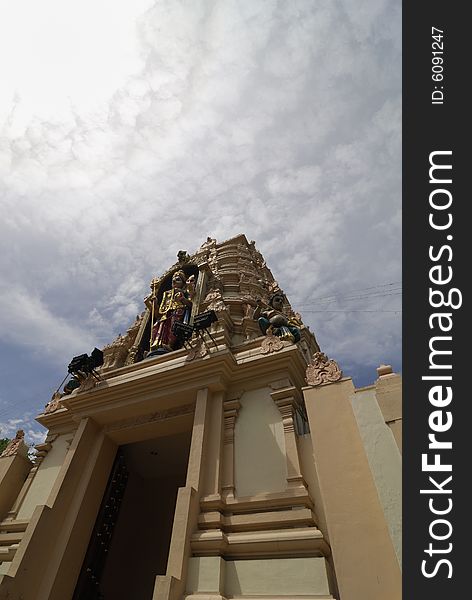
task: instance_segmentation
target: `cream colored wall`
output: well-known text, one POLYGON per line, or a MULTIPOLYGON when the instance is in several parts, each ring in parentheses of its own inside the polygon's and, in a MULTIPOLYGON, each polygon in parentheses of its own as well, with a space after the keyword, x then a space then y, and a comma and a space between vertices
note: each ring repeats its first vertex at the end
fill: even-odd
POLYGON ((225 561, 218 557, 202 557, 190 559, 187 583, 187 593, 210 594, 221 594, 226 597, 235 597, 260 595, 292 598, 296 595, 306 595, 324 598, 331 598, 328 581, 326 562, 324 558, 255 559, 251 560, 225 561))
POLYGON ((394 421, 387 423, 387 424, 392 432, 400 452, 401 454, 402 452, 402 420, 400 419, 395 421, 394 421))
POLYGON ((17 519, 22 520, 30 519, 36 506, 46 504, 47 500, 62 466, 65 457, 72 438, 72 434, 66 434, 58 437, 52 444, 51 448, 41 464, 28 491, 18 512, 17 519))
POLYGON ((391 429, 401 454, 402 450, 402 377, 398 374, 391 372, 380 376, 375 385, 376 389, 376 397, 385 422, 391 429))
POLYGON ((372 474, 373 478, 399 563, 401 564, 402 554, 402 544, 401 540, 402 526, 402 469, 400 452, 391 430, 386 424, 381 410, 377 401, 375 388, 358 391, 350 397, 351 402, 372 474))
POLYGON ((26 456, 19 453, 13 456, 5 457, 0 457, 0 521, 4 518, 19 494, 22 487, 32 466, 32 464, 26 456))
POLYGON ((328 526, 327 526, 321 491, 319 486, 318 475, 316 469, 316 464, 314 458, 311 434, 306 434, 297 438, 299 452, 302 471, 303 476, 308 486, 308 490, 314 503, 314 511, 317 521, 317 525, 322 532, 329 544, 328 526))
POLYGON ((276 595, 294 595, 307 594, 314 595, 329 594, 326 566, 324 558, 295 558, 293 559, 277 559, 228 561, 226 565, 225 588, 226 593, 230 596, 271 594, 276 595))
POLYGON ((223 593, 224 589, 224 581, 225 561, 219 556, 213 557, 192 557, 189 562, 186 585, 186 591, 189 593, 223 593))
POLYGON ((245 496, 260 493, 277 492, 284 491, 287 486, 287 470, 285 454, 285 444, 282 418, 270 395, 271 390, 266 388, 245 392, 240 399, 241 406, 235 426, 234 444, 235 478, 235 492, 237 496, 245 496))
POLYGON ((320 490, 322 497, 339 594, 342 600, 399 600, 401 596, 401 573, 390 533, 374 480, 351 400, 355 391, 351 379, 345 379, 336 383, 303 389, 309 421, 320 490))

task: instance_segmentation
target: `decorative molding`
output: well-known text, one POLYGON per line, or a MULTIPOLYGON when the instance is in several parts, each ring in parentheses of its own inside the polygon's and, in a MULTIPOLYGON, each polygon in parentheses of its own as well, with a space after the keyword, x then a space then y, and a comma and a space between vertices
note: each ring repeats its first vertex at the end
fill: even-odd
POLYGON ((77 394, 78 394, 92 390, 99 382, 97 378, 90 374, 85 378, 81 381, 80 387, 77 390, 77 394))
POLYGON ((8 457, 13 456, 18 454, 22 446, 26 447, 24 441, 24 435, 25 435, 24 431, 20 429, 16 433, 15 437, 10 441, 1 454, 0 457, 8 457))
POLYGON ((273 390, 279 390, 293 387, 293 385, 290 381, 290 380, 286 378, 287 379, 283 379, 275 381, 269 383, 269 387, 273 390))
POLYGON ((225 405, 229 405, 230 402, 240 400, 243 395, 246 391, 243 389, 237 389, 237 390, 229 392, 225 401, 225 405))
POLYGON ((323 384, 332 383, 338 381, 342 378, 342 372, 335 360, 329 359, 325 353, 321 352, 316 352, 313 356, 313 362, 306 368, 306 380, 309 385, 316 386, 323 384))
POLYGON ((198 358, 203 358, 208 354, 208 350, 202 339, 198 339, 197 343, 192 347, 187 356, 186 361, 190 362, 198 358))
MULTIPOLYGON (((129 353, 131 352, 136 341, 137 335, 141 328, 145 313, 144 311, 141 315, 137 315, 133 324, 127 330, 123 337, 120 333, 111 344, 106 345, 103 349, 104 363, 100 370, 102 373, 113 369, 119 368, 129 363, 128 358, 129 353)), ((137 346, 136 347, 133 358, 136 354, 137 346)))
POLYGON ((275 403, 281 415, 283 424, 284 433, 292 433, 295 431, 294 424, 294 416, 295 410, 294 406, 296 402, 293 397, 288 397, 274 400, 275 403))
POLYGON ((105 427, 103 431, 109 432, 138 426, 158 421, 162 421, 185 415, 189 415, 194 413, 194 403, 183 405, 177 407, 151 413, 137 417, 118 421, 105 427))
POLYGON ((206 307, 206 310, 212 310, 216 312, 216 313, 229 310, 224 301, 223 297, 219 289, 211 288, 207 294, 202 304, 206 307))
POLYGON ((285 346, 284 342, 278 337, 271 334, 267 334, 264 338, 261 345, 261 354, 267 354, 279 351, 285 346))
POLYGON ((241 405, 238 399, 224 400, 223 407, 224 412, 223 415, 224 419, 223 428, 223 470, 221 490, 223 499, 234 498, 235 485, 234 472, 235 467, 234 460, 234 439, 235 425, 241 405))
POLYGON ((236 421, 241 405, 237 398, 232 400, 226 400, 224 403, 224 444, 234 444, 234 430, 236 421))
POLYGON ((44 412, 44 414, 49 414, 54 412, 60 408, 64 408, 61 402, 61 397, 62 399, 63 394, 59 392, 55 392, 52 397, 50 401, 46 404, 44 412))

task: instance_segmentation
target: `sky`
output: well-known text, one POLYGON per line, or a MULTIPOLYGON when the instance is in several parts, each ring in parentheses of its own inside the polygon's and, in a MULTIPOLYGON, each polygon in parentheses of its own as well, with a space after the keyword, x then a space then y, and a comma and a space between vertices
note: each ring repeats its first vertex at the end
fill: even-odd
POLYGON ((150 280, 173 264, 180 249, 193 253, 210 236, 221 242, 242 232, 254 242, 295 309, 314 333, 323 352, 336 361, 357 387, 375 382, 379 364, 389 364, 401 373, 401 0, 200 0, 42 0, 0 0, 0 242, 0 439, 24 428, 28 444, 41 442, 46 430, 34 420, 66 374, 71 357, 103 346, 125 331, 142 311, 150 280))

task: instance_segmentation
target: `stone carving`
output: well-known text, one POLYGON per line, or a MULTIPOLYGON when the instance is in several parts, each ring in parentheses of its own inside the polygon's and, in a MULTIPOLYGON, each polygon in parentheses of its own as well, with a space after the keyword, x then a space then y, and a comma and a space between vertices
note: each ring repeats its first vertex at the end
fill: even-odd
POLYGON ((103 431, 107 432, 119 430, 146 424, 158 421, 161 421, 189 414, 193 414, 194 410, 194 404, 187 404, 151 413, 133 418, 121 420, 106 426, 103 431))
POLYGON ((81 393, 84 392, 89 391, 95 387, 99 382, 99 380, 91 374, 90 374, 85 377, 86 378, 81 379, 80 383, 80 387, 78 388, 77 393, 81 393))
POLYGON ((60 403, 61 397, 64 395, 57 391, 56 391, 49 402, 45 407, 44 414, 48 414, 54 412, 63 406, 61 402, 60 403))
POLYGON ((216 246, 216 240, 215 238, 207 237, 207 239, 200 247, 199 252, 203 251, 216 246))
POLYGON ((342 378, 342 372, 337 363, 333 360, 328 358, 326 354, 322 352, 316 352, 313 356, 313 362, 306 368, 306 380, 309 385, 315 386, 327 383, 330 383, 338 381, 342 378))
POLYGON ((243 307, 243 316, 246 318, 252 318, 255 309, 257 305, 257 298, 251 294, 246 294, 240 297, 243 307))
POLYGON ((135 363, 136 361, 136 357, 139 350, 139 346, 137 345, 133 345, 130 349, 126 359, 125 362, 124 366, 127 366, 135 363))
POLYGON ((255 264, 258 269, 265 269, 266 267, 266 263, 262 255, 257 249, 255 246, 255 240, 254 242, 253 240, 249 242, 249 251, 255 264))
POLYGON ((25 435, 23 430, 18 430, 16 433, 15 438, 11 440, 3 451, 0 457, 7 457, 12 456, 17 454, 19 450, 21 445, 24 444, 24 435, 25 435))
POLYGON ((197 358, 204 358, 208 354, 208 350, 202 339, 198 339, 197 343, 192 348, 187 356, 186 361, 191 361, 197 358))
POLYGON ((218 261, 217 252, 214 246, 209 251, 208 257, 207 259, 208 265, 212 273, 216 275, 219 271, 218 266, 218 261))
POLYGON ((178 264, 182 265, 190 261, 190 257, 187 251, 181 250, 177 253, 178 264))
POLYGON ((228 310, 221 293, 219 289, 212 289, 206 296, 204 302, 207 310, 212 310, 216 312, 220 312, 228 310))
POLYGON ((261 354, 267 354, 281 350, 285 345, 283 341, 278 337, 270 333, 266 335, 266 336, 261 345, 261 354))
POLYGON ((142 321, 144 314, 143 312, 141 315, 137 315, 135 321, 130 328, 129 327, 124 336, 123 337, 120 333, 112 343, 104 347, 103 350, 104 363, 101 369, 102 373, 112 369, 119 368, 125 365, 129 353, 134 342, 142 321))
POLYGON ((278 283, 277 280, 274 280, 270 282, 269 281, 266 283, 268 290, 270 294, 274 294, 277 292, 278 292, 282 293, 278 283))

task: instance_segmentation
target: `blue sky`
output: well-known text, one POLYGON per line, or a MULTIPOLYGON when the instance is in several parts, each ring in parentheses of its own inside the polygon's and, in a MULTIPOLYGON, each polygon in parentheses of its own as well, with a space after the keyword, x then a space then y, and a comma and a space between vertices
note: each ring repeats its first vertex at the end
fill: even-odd
POLYGON ((34 420, 64 376, 71 357, 104 345, 126 330, 141 311, 151 278, 168 268, 181 248, 193 253, 209 235, 222 241, 241 232, 254 241, 295 308, 315 333, 322 349, 362 386, 374 381, 379 363, 388 363, 401 372, 401 5, 398 0, 274 1, 92 1, 20 0, 15 4, 0 2, 0 68, 3 91, 0 101, 0 189, 2 253, 0 259, 0 437, 24 428, 30 443, 41 439, 44 430, 34 420))

